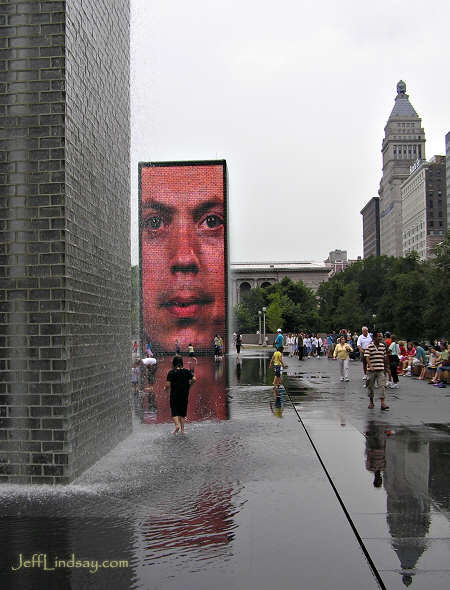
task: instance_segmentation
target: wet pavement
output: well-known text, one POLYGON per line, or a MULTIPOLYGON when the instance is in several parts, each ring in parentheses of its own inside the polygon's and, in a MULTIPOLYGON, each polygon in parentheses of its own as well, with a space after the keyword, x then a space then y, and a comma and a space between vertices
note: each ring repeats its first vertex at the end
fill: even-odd
POLYGON ((240 365, 232 355, 221 363, 199 358, 195 370, 198 381, 192 389, 185 437, 171 434, 169 399, 162 389, 169 359, 164 359, 156 375, 153 394, 133 398, 135 421, 133 434, 71 485, 55 489, 47 486, 1 486, 1 588, 47 588, 190 589, 329 589, 414 588, 431 590, 449 587, 450 573, 450 464, 449 389, 439 389, 405 378, 389 400, 390 411, 368 410, 366 391, 362 386, 360 362, 350 363, 351 383, 339 383, 336 363, 323 358, 304 361, 287 359, 286 393, 277 398, 273 394, 267 352, 244 351, 240 365), (40 564, 19 565, 35 553, 44 555, 40 564))

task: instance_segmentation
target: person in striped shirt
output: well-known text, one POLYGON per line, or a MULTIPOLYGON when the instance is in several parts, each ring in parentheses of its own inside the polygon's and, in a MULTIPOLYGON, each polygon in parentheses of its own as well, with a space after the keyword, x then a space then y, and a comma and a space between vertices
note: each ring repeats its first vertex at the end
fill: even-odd
POLYGON ((374 340, 368 346, 364 352, 367 363, 368 378, 367 385, 369 396, 369 409, 374 408, 374 387, 376 382, 378 386, 380 395, 381 410, 386 410, 390 408, 385 403, 385 376, 387 365, 387 361, 386 348, 383 342, 383 336, 381 332, 377 332, 374 336, 374 340))

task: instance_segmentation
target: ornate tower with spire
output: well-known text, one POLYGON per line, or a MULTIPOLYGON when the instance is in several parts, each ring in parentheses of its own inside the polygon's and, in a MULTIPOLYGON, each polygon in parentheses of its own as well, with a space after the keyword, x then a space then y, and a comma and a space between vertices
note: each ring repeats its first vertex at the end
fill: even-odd
POLYGON ((425 159, 425 133, 421 125, 421 120, 412 106, 406 93, 406 84, 402 80, 397 83, 397 95, 395 99, 395 103, 384 130, 385 134, 382 145, 383 165, 383 174, 380 184, 379 192, 380 202, 380 249, 382 255, 395 256, 402 256, 402 219, 400 186, 409 175, 411 166, 415 161, 425 159))

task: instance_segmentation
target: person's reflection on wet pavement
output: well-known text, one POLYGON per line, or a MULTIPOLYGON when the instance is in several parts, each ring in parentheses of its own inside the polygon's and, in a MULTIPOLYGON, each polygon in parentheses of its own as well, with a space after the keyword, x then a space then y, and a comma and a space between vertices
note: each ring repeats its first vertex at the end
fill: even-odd
POLYGON ((377 424, 371 420, 368 424, 368 429, 365 434, 366 440, 366 469, 374 474, 374 478, 373 483, 374 487, 378 488, 382 487, 383 482, 382 475, 386 466, 386 437, 385 426, 377 424))
POLYGON ((241 380, 241 362, 239 361, 237 361, 236 368, 236 375, 237 383, 240 384, 241 380))
POLYGON ((274 399, 270 401, 270 407, 271 411, 275 417, 280 418, 282 418, 284 406, 284 401, 283 396, 281 392, 276 392, 278 393, 274 393, 274 399))

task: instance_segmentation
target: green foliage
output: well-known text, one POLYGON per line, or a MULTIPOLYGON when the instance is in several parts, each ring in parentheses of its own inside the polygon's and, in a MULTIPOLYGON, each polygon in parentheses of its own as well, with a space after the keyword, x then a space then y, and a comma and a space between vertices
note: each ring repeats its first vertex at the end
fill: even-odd
POLYGON ((287 278, 264 289, 252 289, 235 309, 234 315, 237 329, 246 332, 256 333, 258 326, 258 311, 267 306, 267 331, 276 331, 280 326, 286 332, 311 331, 328 331, 346 328, 360 332, 361 326, 366 324, 371 330, 375 322, 377 329, 394 331, 399 338, 430 339, 450 337, 450 239, 448 234, 435 249, 435 258, 422 263, 415 252, 403 258, 385 257, 370 257, 355 263, 320 286, 316 294, 300 281, 294 282, 287 278))
POLYGON ((259 327, 258 313, 263 307, 267 307, 266 318, 266 328, 268 332, 281 328, 288 332, 297 332, 305 329, 318 331, 320 323, 316 297, 314 292, 300 281, 294 283, 290 278, 285 278, 281 281, 264 289, 260 288, 252 289, 242 297, 242 301, 234 310, 234 329, 255 334, 259 327))
POLYGON ((361 298, 357 281, 351 281, 351 282, 343 286, 342 294, 338 301, 334 326, 341 327, 350 328, 354 330, 358 327, 362 325, 364 317, 362 310, 361 298))
MULTIPOLYGON (((284 324, 282 303, 280 294, 276 293, 271 296, 272 300, 270 304, 267 309, 266 316, 266 320, 268 327, 271 332, 275 332, 279 328, 283 329, 284 324)), ((282 302, 286 305, 286 301, 282 302)))
POLYGON ((244 302, 240 304, 236 305, 233 311, 233 322, 234 330, 243 333, 256 333, 257 328, 255 328, 255 319, 244 302))

